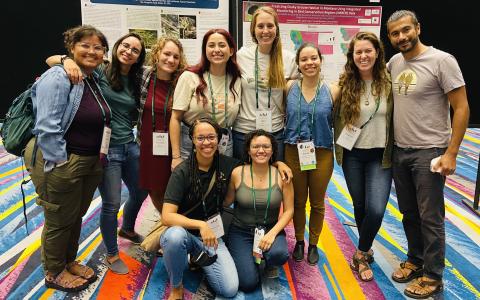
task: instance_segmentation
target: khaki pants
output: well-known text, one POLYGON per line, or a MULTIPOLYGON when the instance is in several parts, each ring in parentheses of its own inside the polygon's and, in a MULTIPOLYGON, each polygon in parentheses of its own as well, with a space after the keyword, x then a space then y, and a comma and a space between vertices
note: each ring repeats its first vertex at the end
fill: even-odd
POLYGON ((325 204, 324 200, 327 187, 333 171, 333 151, 321 148, 316 148, 315 155, 316 153, 317 167, 315 170, 301 171, 299 161, 297 146, 295 145, 285 144, 285 162, 291 168, 293 175, 293 182, 295 194, 294 199, 294 214, 293 218, 295 231, 295 236, 297 241, 302 241, 304 238, 306 219, 306 214, 305 209, 308 197, 311 209, 309 223, 309 244, 316 245, 323 226, 323 222, 325 214, 325 204))
POLYGON ((95 191, 102 178, 102 167, 98 156, 82 156, 70 154, 67 163, 47 173, 43 172, 44 162, 42 152, 38 147, 34 167, 31 162, 34 145, 34 138, 27 145, 25 153, 25 164, 30 174, 38 196, 36 203, 43 207, 45 222, 42 234, 41 243, 42 249, 41 253, 42 261, 45 271, 56 274, 62 271, 67 263, 73 262, 77 255, 82 219, 87 211, 95 191))

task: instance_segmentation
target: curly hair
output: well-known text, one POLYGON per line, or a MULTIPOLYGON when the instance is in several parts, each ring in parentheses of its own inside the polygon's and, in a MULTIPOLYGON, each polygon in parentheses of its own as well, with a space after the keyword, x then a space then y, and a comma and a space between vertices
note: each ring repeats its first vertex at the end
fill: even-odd
POLYGON ((172 42, 178 47, 180 56, 179 63, 177 70, 172 76, 172 81, 175 81, 183 70, 188 66, 183 47, 181 43, 177 38, 170 36, 163 36, 158 39, 155 45, 153 45, 149 56, 148 65, 152 66, 155 70, 158 62, 158 55, 163 49, 168 42, 172 42))
POLYGON ((387 73, 385 61, 385 54, 383 45, 379 38, 374 33, 368 32, 358 32, 349 44, 347 55, 347 61, 344 67, 344 71, 340 76, 339 85, 341 89, 341 96, 342 114, 345 124, 353 124, 360 117, 360 100, 361 96, 366 90, 366 86, 360 75, 358 68, 355 64, 354 59, 354 47, 357 42, 366 40, 372 43, 376 51, 377 55, 373 68, 372 94, 377 97, 385 94, 390 84, 390 81, 387 73))
POLYGON ((250 132, 245 135, 244 154, 244 161, 249 161, 250 156, 249 155, 250 146, 253 139, 254 138, 262 136, 268 137, 270 141, 272 146, 272 155, 270 159, 270 163, 271 163, 275 162, 277 158, 278 148, 278 143, 274 136, 270 133, 262 129, 258 129, 250 132))
POLYGON ((105 53, 107 53, 109 49, 108 42, 105 36, 101 31, 94 27, 90 25, 81 25, 69 29, 63 33, 64 39, 64 46, 66 49, 69 56, 72 57, 71 51, 75 44, 81 41, 84 37, 97 36, 105 50, 105 53))

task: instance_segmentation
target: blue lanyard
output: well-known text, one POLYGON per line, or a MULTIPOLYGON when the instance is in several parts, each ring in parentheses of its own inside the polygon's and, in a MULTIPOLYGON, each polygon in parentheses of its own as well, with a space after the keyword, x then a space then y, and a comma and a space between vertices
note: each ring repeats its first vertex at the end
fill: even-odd
POLYGON ((104 124, 108 127, 110 127, 110 125, 112 117, 112 112, 110 107, 108 103, 103 97, 104 96, 100 93, 99 93, 100 89, 100 88, 97 83, 93 80, 89 78, 86 78, 85 82, 86 82, 95 99, 101 110, 104 124), (106 105, 109 111, 109 118, 107 119, 105 110, 97 94, 98 92, 99 94, 102 99, 102 102, 106 105), (96 89, 96 90, 93 89, 89 81, 92 80, 95 85, 96 89))

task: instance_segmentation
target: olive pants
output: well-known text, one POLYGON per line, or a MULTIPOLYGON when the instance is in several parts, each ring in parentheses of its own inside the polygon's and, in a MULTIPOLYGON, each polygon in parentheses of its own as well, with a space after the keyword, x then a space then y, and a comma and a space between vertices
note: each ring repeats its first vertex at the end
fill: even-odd
POLYGON ((32 167, 32 157, 34 145, 34 138, 27 145, 25 153, 25 162, 38 196, 36 203, 43 207, 45 220, 41 240, 41 255, 44 268, 46 272, 57 274, 63 270, 66 264, 74 261, 77 255, 82 219, 88 209, 95 191, 101 180, 103 170, 98 156, 82 156, 70 153, 67 163, 48 172, 44 173, 44 162, 41 150, 37 150, 35 163, 32 167))

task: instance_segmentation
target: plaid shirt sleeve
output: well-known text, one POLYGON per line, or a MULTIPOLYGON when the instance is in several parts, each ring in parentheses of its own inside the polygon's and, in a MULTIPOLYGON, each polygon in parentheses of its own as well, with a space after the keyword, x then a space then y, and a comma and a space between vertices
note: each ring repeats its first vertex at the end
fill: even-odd
POLYGON ((139 104, 140 104, 138 109, 139 111, 137 123, 137 143, 141 144, 140 143, 140 134, 142 122, 141 123, 144 108, 148 92, 149 84, 151 76, 153 72, 153 68, 145 66, 142 69, 141 77, 140 98, 139 104))

